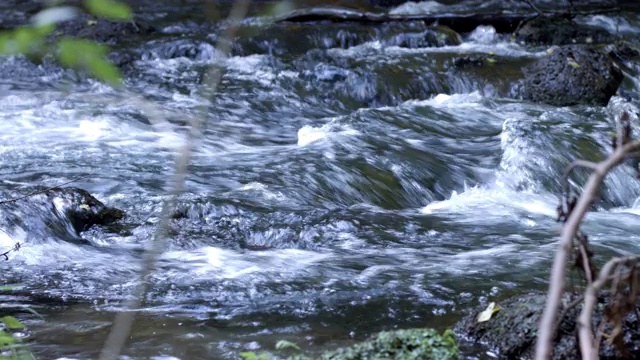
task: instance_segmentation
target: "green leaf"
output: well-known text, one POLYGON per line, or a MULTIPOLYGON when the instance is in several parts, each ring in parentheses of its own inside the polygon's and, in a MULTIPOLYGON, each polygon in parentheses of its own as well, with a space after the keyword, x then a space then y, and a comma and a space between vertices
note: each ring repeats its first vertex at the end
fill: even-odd
POLYGON ((580 66, 577 62, 573 61, 568 61, 568 65, 569 65, 574 68, 580 68, 580 66))
POLYGON ((5 291, 7 292, 12 291, 20 284, 17 284, 13 285, 6 285, 0 286, 0 291, 5 291))
POLYGON ((112 85, 117 86, 121 84, 121 75, 118 69, 112 64, 105 59, 108 51, 107 47, 88 40, 67 37, 60 40, 58 44, 58 58, 61 64, 64 66, 88 71, 90 75, 98 79, 109 83, 112 85))
POLYGON ((24 54, 28 56, 42 51, 45 47, 45 37, 53 30, 54 26, 52 25, 43 25, 45 26, 31 27, 27 26, 19 27, 11 31, 0 33, 0 54, 9 55, 24 54))
POLYGON ((5 316, 0 319, 0 320, 6 327, 7 328, 13 330, 20 329, 24 329, 25 327, 21 322, 14 317, 12 316, 5 316))
POLYGON ((14 346, 12 349, 12 355, 13 359, 11 360, 35 360, 35 357, 28 347, 24 345, 20 345, 18 346, 14 346))
POLYGON ((86 0, 85 5, 90 13, 96 16, 114 20, 132 20, 132 12, 130 8, 127 4, 122 3, 118 1, 110 0, 86 0))
POLYGON ((255 352, 241 352, 239 355, 245 360, 257 360, 257 356, 255 352))
POLYGON ((2 350, 7 347, 15 344, 16 341, 12 335, 4 331, 0 330, 0 350, 2 350))
POLYGON ((294 349, 299 351, 301 350, 299 346, 296 344, 292 342, 285 340, 279 340, 276 344, 276 346, 275 346, 277 350, 294 349))

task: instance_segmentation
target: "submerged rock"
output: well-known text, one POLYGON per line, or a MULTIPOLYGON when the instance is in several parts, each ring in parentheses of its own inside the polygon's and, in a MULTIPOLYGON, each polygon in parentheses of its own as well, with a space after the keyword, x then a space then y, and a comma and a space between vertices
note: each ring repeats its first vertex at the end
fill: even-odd
POLYGON ((155 28, 139 21, 115 21, 104 19, 97 19, 88 15, 80 15, 70 20, 62 22, 58 24, 54 33, 54 37, 69 36, 83 38, 113 45, 136 35, 148 35, 158 32, 155 28))
MULTIPOLYGON (((315 359, 320 360, 366 360, 399 359, 407 360, 430 359, 446 360, 451 359, 458 359, 458 350, 455 336, 451 330, 447 330, 440 334, 434 329, 407 329, 401 330, 381 332, 366 341, 344 348, 328 352, 315 359)), ((303 356, 293 356, 288 360, 310 360, 310 358, 303 356)))
POLYGON ((463 42, 461 36, 453 30, 445 26, 435 26, 433 27, 429 27, 420 32, 405 31, 395 35, 384 42, 388 46, 396 46, 408 48, 439 47, 460 45, 463 42))
POLYGON ((537 17, 527 22, 513 34, 516 40, 530 44, 545 45, 561 45, 580 44, 603 43, 614 41, 614 36, 609 33, 604 29, 576 23, 568 19, 560 17, 554 18, 537 17))
MULTIPOLYGON (((456 327, 455 332, 469 341, 478 343, 496 352, 501 359, 529 359, 533 358, 539 322, 545 305, 546 293, 531 293, 506 300, 497 304, 502 308, 486 322, 477 322, 477 315, 486 308, 477 309, 464 318, 456 327)), ((563 314, 554 343, 554 350, 551 359, 580 359, 577 338, 576 320, 582 308, 581 304, 560 312, 563 314)), ((633 358, 640 358, 640 322, 634 313, 625 318, 623 325, 624 337, 623 341, 633 358)), ((600 359, 618 359, 623 358, 614 346, 604 340, 600 347, 600 359)), ((596 329, 603 317, 603 310, 608 297, 601 295, 593 317, 593 324, 596 329)), ((565 294, 562 303, 566 305, 575 300, 577 295, 565 294)), ((605 332, 610 334, 610 326, 605 326, 605 332)))
MULTIPOLYGON (((0 204, 0 228, 9 232, 13 230, 20 229, 25 232, 30 239, 38 241, 48 237, 66 240, 79 240, 80 233, 96 225, 109 225, 124 217, 124 212, 118 209, 107 207, 88 192, 78 188, 59 188, 47 190, 12 202, 0 204)), ((12 193, 11 198, 20 198, 12 193)))
POLYGON ((61 211, 73 226, 75 231, 79 233, 86 230, 95 225, 108 225, 124 217, 124 212, 118 209, 108 207, 98 200, 85 190, 77 188, 60 188, 58 189, 48 190, 45 194, 50 201, 56 205, 56 210, 61 211))
POLYGON ((582 45, 571 45, 551 49, 550 53, 523 69, 524 78, 515 90, 525 100, 559 106, 567 106, 580 104, 604 106, 616 92, 623 78, 622 72, 609 56, 593 47, 582 45))

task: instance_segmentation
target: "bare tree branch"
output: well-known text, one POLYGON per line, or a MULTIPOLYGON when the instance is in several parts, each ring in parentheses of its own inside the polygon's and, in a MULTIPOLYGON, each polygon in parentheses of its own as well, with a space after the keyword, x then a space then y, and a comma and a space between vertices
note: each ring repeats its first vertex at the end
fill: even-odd
POLYGON ((609 260, 601 270, 597 279, 585 290, 585 302, 578 319, 578 323, 580 351, 583 359, 588 360, 594 360, 598 359, 598 351, 599 343, 594 342, 594 335, 592 331, 592 316, 597 300, 597 292, 608 282, 613 271, 622 265, 640 262, 640 255, 635 256, 623 257, 616 258, 609 260))
MULTIPOLYGON (((193 140, 200 135, 200 129, 206 118, 207 110, 206 106, 202 106, 200 114, 192 119, 189 135, 176 159, 175 166, 175 172, 172 183, 172 190, 168 199, 164 202, 158 226, 150 247, 145 253, 138 284, 126 305, 127 310, 117 314, 111 330, 100 355, 100 360, 115 360, 121 352, 129 336, 134 319, 135 312, 139 309, 150 284, 150 277, 157 259, 161 255, 169 225, 170 216, 179 196, 184 190, 187 168, 191 158, 193 140)), ((240 25, 240 21, 248 11, 250 0, 236 0, 233 5, 228 18, 229 25, 218 39, 217 48, 222 55, 226 58, 231 49, 231 43, 240 25)), ((202 92, 210 94, 215 92, 222 77, 222 65, 211 65, 205 77, 202 92)))
POLYGON ((583 160, 574 160, 568 167, 565 171, 561 179, 563 187, 563 190, 565 198, 568 198, 569 194, 569 177, 574 170, 579 167, 587 168, 595 171, 597 167, 597 163, 589 161, 583 160))
POLYGON ((617 148, 608 158, 598 163, 593 170, 575 207, 562 228, 561 237, 552 268, 551 277, 547 299, 540 324, 535 353, 535 360, 544 360, 549 359, 552 351, 552 343, 556 319, 565 285, 567 264, 572 245, 580 224, 589 208, 604 178, 609 171, 624 161, 628 153, 640 150, 640 141, 634 141, 617 148))
POLYGON ((585 277, 587 281, 587 284, 591 284, 593 281, 593 275, 591 271, 590 262, 590 261, 589 257, 587 253, 587 249, 585 248, 585 244, 581 243, 577 246, 579 246, 580 255, 581 255, 583 263, 583 269, 585 273, 585 277))

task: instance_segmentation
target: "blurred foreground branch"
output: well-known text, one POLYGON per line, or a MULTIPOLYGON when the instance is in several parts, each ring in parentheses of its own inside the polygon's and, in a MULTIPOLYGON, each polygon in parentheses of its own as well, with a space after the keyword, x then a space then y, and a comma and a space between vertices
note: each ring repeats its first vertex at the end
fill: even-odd
MULTIPOLYGON (((119 313, 116 317, 109 335, 100 356, 100 360, 109 360, 116 359, 121 352, 129 336, 134 319, 134 314, 140 307, 150 284, 150 278, 157 259, 161 255, 169 224, 170 216, 178 197, 184 191, 187 168, 191 158, 193 140, 200 136, 200 129, 205 121, 207 114, 207 105, 203 105, 197 115, 192 120, 189 135, 177 156, 175 163, 175 172, 169 197, 164 203, 154 237, 151 242, 149 249, 145 252, 138 284, 126 305, 127 310, 119 313)), ((226 59, 231 49, 232 41, 239 27, 241 19, 245 17, 251 0, 235 0, 227 20, 228 26, 218 39, 217 46, 218 53, 222 55, 222 62, 226 59)), ((216 91, 222 77, 224 63, 217 63, 209 67, 200 92, 207 98, 216 91)))
MULTIPOLYGON (((594 360, 598 359, 598 351, 600 340, 602 334, 599 334, 597 340, 594 336, 592 329, 592 317, 597 301, 597 294, 607 282, 612 281, 617 284, 621 282, 622 277, 629 276, 634 280, 632 283, 635 287, 630 296, 630 304, 635 308, 637 293, 637 271, 636 267, 640 260, 640 255, 636 256, 620 257, 609 260, 602 269, 597 279, 591 284, 587 288, 585 292, 585 302, 578 319, 578 328, 580 351, 584 360, 594 360), (632 268, 627 273, 620 270, 625 266, 632 268)), ((614 326, 614 330, 608 337, 613 340, 616 336, 621 335, 621 327, 614 326)), ((614 292, 618 287, 614 286, 614 292)))

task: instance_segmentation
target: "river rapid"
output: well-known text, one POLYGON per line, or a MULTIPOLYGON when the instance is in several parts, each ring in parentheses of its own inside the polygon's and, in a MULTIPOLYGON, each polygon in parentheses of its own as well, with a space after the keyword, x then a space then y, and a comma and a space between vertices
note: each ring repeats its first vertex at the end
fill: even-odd
MULTIPOLYGON (((116 50, 131 53, 135 60, 125 67, 125 95, 105 85, 47 63, 36 65, 21 57, 0 58, 0 168, 3 198, 38 185, 55 186, 83 175, 74 185, 87 190, 103 202, 126 211, 123 228, 115 232, 96 227, 82 234, 82 242, 40 235, 36 218, 0 233, 0 251, 21 242, 22 248, 0 263, 1 284, 13 284, 15 291, 0 295, 0 302, 29 327, 34 354, 40 358, 95 359, 108 333, 112 319, 134 287, 145 246, 151 240, 174 167, 173 159, 200 104, 209 103, 202 137, 196 142, 185 193, 180 199, 163 254, 152 275, 153 286, 138 316, 124 355, 132 359, 236 359, 241 351, 272 350, 276 340, 289 339, 311 353, 352 343, 380 330, 414 327, 451 328, 467 309, 534 289, 545 290, 558 236, 556 213, 564 169, 574 158, 601 159, 609 150, 610 112, 622 98, 615 98, 608 107, 555 107, 510 99, 503 95, 513 79, 508 68, 495 68, 488 73, 464 72, 450 65, 454 57, 487 53, 519 63, 541 56, 547 48, 521 45, 485 26, 463 35, 460 45, 426 46, 419 41, 428 30, 423 24, 318 24, 260 25, 259 16, 270 4, 255 6, 233 49, 218 93, 211 100, 197 96, 203 70, 220 59, 214 50, 217 24, 203 25, 198 2, 141 2, 133 10, 161 31, 154 38, 132 39, 116 50), (154 109, 143 108, 135 96, 146 98, 154 109), (43 317, 14 309, 31 307, 43 317)), ((620 167, 606 180, 597 209, 583 223, 599 262, 615 254, 640 253, 639 183, 630 167, 620 167)), ((582 19, 633 40, 640 32, 640 19, 634 13, 621 16, 593 16, 582 19)), ((622 85, 631 106, 637 103, 637 75, 629 72, 622 85)), ((588 173, 579 171, 574 184, 581 185, 588 173)), ((468 359, 485 356, 466 348, 468 359)))

